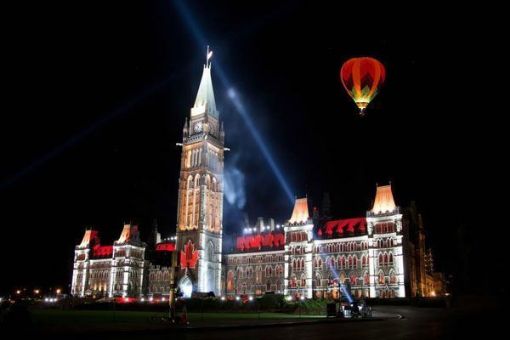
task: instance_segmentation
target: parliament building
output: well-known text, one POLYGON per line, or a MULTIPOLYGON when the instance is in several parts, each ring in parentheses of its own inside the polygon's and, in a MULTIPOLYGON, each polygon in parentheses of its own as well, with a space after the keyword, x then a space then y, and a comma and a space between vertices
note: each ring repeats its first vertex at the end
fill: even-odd
POLYGON ((102 245, 97 229, 87 229, 80 244, 75 249, 71 294, 80 297, 119 297, 141 299, 149 301, 169 298, 172 252, 177 254, 176 283, 184 296, 191 296, 195 293, 209 293, 228 298, 235 298, 243 294, 256 296, 268 293, 281 294, 294 298, 338 298, 347 286, 354 296, 388 298, 432 295, 426 268, 427 256, 423 223, 414 206, 403 208, 396 204, 391 185, 377 186, 374 195, 373 205, 368 207, 364 216, 334 220, 318 220, 313 218, 307 198, 297 198, 287 223, 279 224, 259 222, 256 226, 244 229, 242 234, 235 237, 233 246, 226 249, 223 244, 223 194, 224 146, 225 132, 216 106, 211 75, 211 64, 208 60, 204 68, 196 99, 184 124, 178 195, 177 230, 175 236, 163 240, 155 226, 145 243, 141 239, 138 225, 125 224, 118 239, 110 245, 102 245))

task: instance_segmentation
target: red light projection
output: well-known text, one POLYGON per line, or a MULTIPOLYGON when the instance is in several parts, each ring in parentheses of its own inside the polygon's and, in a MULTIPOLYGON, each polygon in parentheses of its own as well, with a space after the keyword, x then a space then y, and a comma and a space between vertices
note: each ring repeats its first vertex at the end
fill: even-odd
MULTIPOLYGON (((352 218, 348 219, 344 219, 331 221, 327 221, 323 229, 325 236, 331 237, 334 231, 337 231, 338 236, 342 237, 344 235, 356 233, 362 234, 366 233, 366 228, 367 224, 365 218, 352 218)), ((323 235, 322 231, 319 229, 318 235, 321 236, 323 235)))
POLYGON ((199 253, 196 249, 195 251, 194 245, 191 240, 188 240, 187 244, 185 246, 183 251, 181 251, 180 260, 180 264, 182 269, 186 268, 195 269, 199 257, 199 253))
POLYGON ((160 243, 156 245, 156 251, 161 252, 170 252, 175 251, 175 243, 160 243))
POLYGON ((278 249, 283 248, 285 243, 285 239, 283 233, 268 232, 268 233, 241 236, 237 237, 236 244, 236 251, 254 251, 264 249, 278 249))
POLYGON ((111 257, 113 252, 113 246, 104 246, 97 245, 92 248, 93 257, 96 258, 107 257, 111 257))

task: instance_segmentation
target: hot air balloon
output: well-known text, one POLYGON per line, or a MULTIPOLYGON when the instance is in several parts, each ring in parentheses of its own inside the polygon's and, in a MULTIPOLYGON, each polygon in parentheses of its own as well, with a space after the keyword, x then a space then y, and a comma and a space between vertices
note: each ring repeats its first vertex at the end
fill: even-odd
POLYGON ((342 66, 340 70, 340 79, 345 89, 352 98, 360 110, 360 115, 364 115, 364 111, 367 106, 376 95, 381 84, 384 82, 386 73, 385 69, 382 63, 375 59, 370 57, 360 57, 358 58, 352 58, 346 61, 342 66))

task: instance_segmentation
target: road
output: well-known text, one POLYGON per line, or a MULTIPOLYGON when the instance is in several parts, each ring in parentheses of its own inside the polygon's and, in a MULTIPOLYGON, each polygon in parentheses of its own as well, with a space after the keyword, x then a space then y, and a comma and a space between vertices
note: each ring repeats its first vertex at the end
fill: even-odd
POLYGON ((407 307, 383 307, 384 312, 403 314, 404 319, 390 319, 382 321, 303 325, 297 326, 266 328, 259 328, 247 330, 214 331, 202 332, 188 332, 181 339, 206 339, 210 340, 217 339, 268 339, 272 340, 283 339, 297 340, 302 339, 395 339, 470 339, 483 336, 484 340, 488 335, 504 334, 498 332, 505 327, 502 318, 488 316, 484 317, 478 313, 471 311, 467 313, 442 309, 407 307))
MULTIPOLYGON (((146 340, 155 339, 184 339, 188 340, 241 339, 245 340, 254 339, 260 340, 265 339, 273 340, 282 339, 298 340, 303 339, 348 339, 352 340, 367 339, 411 339, 415 340, 424 339, 464 339, 481 338, 485 340, 492 336, 504 337, 506 325, 503 313, 491 309, 473 308, 468 310, 433 308, 423 308, 404 306, 400 307, 392 306, 373 307, 375 311, 394 317, 378 321, 364 321, 324 323, 270 327, 257 326, 244 329, 179 330, 174 329, 152 332, 125 332, 121 334, 98 334, 92 338, 124 339, 142 339, 146 340), (402 320, 393 316, 402 315, 402 320)), ((81 338, 74 335, 74 339, 81 338)), ((86 338, 91 338, 89 334, 86 338)))

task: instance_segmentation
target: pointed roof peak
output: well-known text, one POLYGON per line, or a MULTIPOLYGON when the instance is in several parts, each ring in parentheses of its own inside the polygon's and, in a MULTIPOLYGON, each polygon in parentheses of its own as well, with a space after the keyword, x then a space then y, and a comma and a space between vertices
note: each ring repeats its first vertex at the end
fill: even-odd
POLYGON ((123 229, 119 238, 115 243, 117 244, 121 244, 130 243, 136 244, 140 243, 138 225, 135 225, 130 222, 131 223, 124 223, 124 225, 123 229))
POLYGON ((303 198, 296 198, 294 207, 292 215, 289 221, 290 224, 292 224, 301 223, 299 224, 305 223, 310 219, 309 214, 309 210, 308 206, 307 197, 303 198))
POLYGON ((87 228, 84 234, 84 236, 79 246, 79 248, 86 248, 90 245, 98 244, 99 240, 98 231, 94 230, 91 228, 87 228))
POLYGON ((203 72, 201 80, 194 105, 191 110, 191 116, 203 114, 211 115, 218 118, 218 112, 216 106, 213 87, 212 83, 211 70, 211 64, 210 60, 212 56, 212 51, 209 50, 209 46, 207 46, 206 63, 204 65, 203 72))
POLYGON ((385 213, 394 211, 396 208, 396 206, 392 192, 391 181, 390 184, 381 186, 377 185, 376 194, 375 201, 374 199, 374 204, 371 211, 372 213, 377 214, 385 213))

